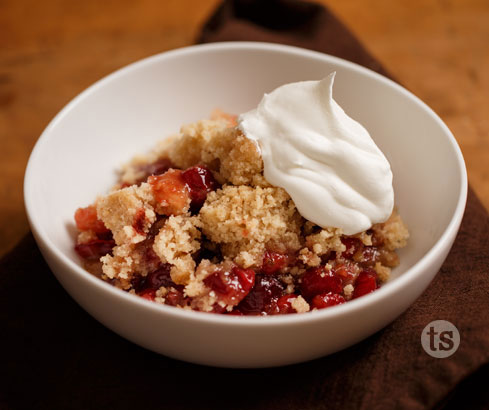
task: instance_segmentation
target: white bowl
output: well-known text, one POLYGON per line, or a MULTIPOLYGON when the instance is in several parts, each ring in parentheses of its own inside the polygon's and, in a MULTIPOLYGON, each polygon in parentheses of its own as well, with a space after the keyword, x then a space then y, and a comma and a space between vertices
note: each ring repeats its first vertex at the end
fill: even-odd
POLYGON ((331 56, 288 46, 247 42, 241 43, 221 43, 189 47, 157 55, 130 65, 101 80, 79 95, 56 116, 40 137, 30 157, 25 178, 25 203, 33 234, 48 264, 62 285, 83 308, 99 321, 120 335, 153 351, 175 358, 202 364, 229 367, 259 367, 283 365, 309 360, 332 353, 360 341, 390 323, 418 298, 434 277, 452 245, 462 218, 466 200, 467 180, 463 157, 451 132, 435 113, 419 99, 397 84, 365 68, 331 56), (150 148, 158 140, 177 131, 182 124, 207 117, 216 106, 232 113, 241 113, 257 105, 263 94, 285 83, 323 78, 332 71, 337 71, 334 93, 335 98, 348 114, 365 125, 392 165, 397 206, 411 233, 410 244, 400 252, 401 265, 394 270, 392 280, 373 293, 342 305, 310 313, 268 317, 238 317, 187 311, 150 302, 117 289, 84 271, 73 248, 75 238, 73 215, 76 208, 91 203, 97 195, 105 193, 115 181, 115 170, 134 155, 150 148))

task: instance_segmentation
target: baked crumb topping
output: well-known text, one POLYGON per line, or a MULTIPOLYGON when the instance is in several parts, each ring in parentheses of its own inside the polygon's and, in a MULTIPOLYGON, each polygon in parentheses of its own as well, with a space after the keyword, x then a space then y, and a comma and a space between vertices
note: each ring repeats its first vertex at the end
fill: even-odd
POLYGON ((274 187, 265 188, 240 185, 236 186, 228 185, 217 191, 210 193, 199 214, 202 222, 202 232, 213 242, 221 245, 221 250, 224 257, 231 259, 236 258, 236 262, 246 268, 251 267, 259 267, 265 248, 278 248, 282 251, 294 251, 299 249, 300 245, 299 235, 301 218, 287 193, 283 189, 274 187))

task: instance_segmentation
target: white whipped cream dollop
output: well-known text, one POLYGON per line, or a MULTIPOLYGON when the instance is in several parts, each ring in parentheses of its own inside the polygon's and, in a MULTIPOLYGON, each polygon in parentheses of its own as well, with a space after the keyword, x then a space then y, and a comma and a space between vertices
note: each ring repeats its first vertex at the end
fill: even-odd
POLYGON ((281 187, 290 195, 302 216, 320 226, 341 228, 345 234, 350 235, 367 230, 375 223, 384 222, 392 214, 394 199, 390 164, 363 126, 348 116, 332 97, 332 91, 335 72, 320 81, 308 81, 286 84, 265 95, 257 108, 238 116, 238 126, 245 136, 257 143, 264 161, 264 176, 273 185, 281 187))

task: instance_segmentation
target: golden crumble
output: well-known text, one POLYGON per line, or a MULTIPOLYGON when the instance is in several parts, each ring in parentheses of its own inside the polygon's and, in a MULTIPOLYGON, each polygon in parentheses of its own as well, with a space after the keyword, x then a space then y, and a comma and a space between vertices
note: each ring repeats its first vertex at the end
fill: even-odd
POLYGON ((266 247, 272 248, 281 246, 286 250, 296 251, 300 246, 299 236, 301 218, 288 194, 281 188, 271 187, 267 188, 244 186, 233 186, 227 185, 222 189, 210 193, 199 214, 202 222, 202 231, 212 242, 220 244, 224 256, 231 259, 240 255, 240 260, 244 258, 242 254, 246 254, 246 260, 242 260, 242 265, 247 268, 251 266, 258 267, 261 261, 261 257, 266 247))
POLYGON ((154 240, 153 250, 163 263, 168 263, 172 265, 171 272, 171 278, 175 283, 184 285, 188 284, 191 274, 195 269, 196 264, 191 255, 199 250, 201 233, 198 228, 202 226, 198 217, 184 216, 179 216, 171 216, 167 219, 154 240))

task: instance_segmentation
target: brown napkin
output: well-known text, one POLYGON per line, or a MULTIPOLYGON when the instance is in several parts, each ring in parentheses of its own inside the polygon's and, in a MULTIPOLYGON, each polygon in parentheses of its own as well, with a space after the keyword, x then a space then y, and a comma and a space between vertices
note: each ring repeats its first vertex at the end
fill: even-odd
MULTIPOLYGON (((31 235, 26 236, 11 253, 0 261, 0 409, 30 408, 62 409, 111 408, 221 409, 366 409, 485 408, 489 398, 485 385, 488 378, 489 340, 488 322, 489 304, 488 265, 489 216, 470 189, 466 212, 460 232, 450 255, 432 284, 413 306, 392 324, 366 340, 346 350, 312 362, 277 369, 243 370, 218 369, 184 363, 158 355, 127 342, 98 323, 80 308, 62 289, 43 260, 31 235), (425 354, 420 343, 420 334, 425 325, 436 319, 449 320, 458 327, 461 337, 460 347, 454 355, 445 359, 435 359, 425 354)), ((200 41, 237 40, 257 40, 279 42, 311 48, 344 57, 384 73, 379 65, 344 26, 327 10, 315 4, 284 1, 226 1, 205 26, 200 41)))

